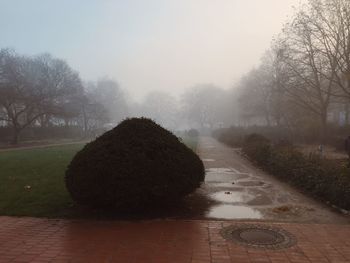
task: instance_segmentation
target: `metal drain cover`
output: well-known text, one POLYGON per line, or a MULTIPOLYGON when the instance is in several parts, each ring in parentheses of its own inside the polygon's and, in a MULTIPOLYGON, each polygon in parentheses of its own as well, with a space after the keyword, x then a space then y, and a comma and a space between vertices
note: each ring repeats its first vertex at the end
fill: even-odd
POLYGON ((280 228, 273 227, 262 225, 233 225, 223 229, 221 232, 222 235, 225 239, 233 241, 239 244, 251 247, 261 248, 278 249, 287 248, 292 246, 296 244, 296 240, 294 236, 288 232, 280 228))

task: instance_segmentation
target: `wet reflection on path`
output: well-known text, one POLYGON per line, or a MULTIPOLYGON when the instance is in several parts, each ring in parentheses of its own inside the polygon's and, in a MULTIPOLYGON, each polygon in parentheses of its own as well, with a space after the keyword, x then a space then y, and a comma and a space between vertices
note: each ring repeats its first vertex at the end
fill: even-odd
POLYGON ((234 219, 260 219, 262 218, 262 214, 258 210, 245 206, 233 205, 224 204, 220 205, 217 205, 212 207, 206 216, 209 218, 234 219))
MULTIPOLYGON (((204 163, 206 170, 205 181, 200 188, 190 198, 197 197, 206 203, 205 209, 200 212, 204 218, 213 219, 260 219, 302 222, 337 223, 344 223, 349 222, 349 219, 326 206, 310 199, 292 188, 261 171, 240 155, 233 149, 224 145, 209 137, 201 137, 198 152, 204 163)), ((193 211, 195 215, 197 211, 193 211)))

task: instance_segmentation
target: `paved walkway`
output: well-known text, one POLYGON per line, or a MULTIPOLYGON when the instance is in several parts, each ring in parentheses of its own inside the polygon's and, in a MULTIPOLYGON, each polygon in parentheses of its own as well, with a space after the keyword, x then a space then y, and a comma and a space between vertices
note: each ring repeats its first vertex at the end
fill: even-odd
POLYGON ((240 224, 240 222, 216 221, 181 221, 171 220, 130 222, 49 220, 45 219, 27 218, 0 217, 0 262, 104 262, 137 263, 200 263, 267 262, 271 263, 288 262, 294 263, 311 262, 317 263, 324 262, 350 262, 350 225, 293 224, 287 223, 278 224, 279 226, 293 234, 298 240, 297 245, 288 249, 278 250, 269 250, 248 248, 223 239, 220 234, 221 227, 233 224, 240 224))
POLYGON ((238 155, 237 150, 227 146, 210 137, 201 137, 198 149, 198 152, 204 163, 206 170, 206 175, 205 184, 195 192, 205 197, 209 202, 206 208, 205 218, 210 219, 260 219, 274 222, 279 221, 307 223, 335 223, 350 224, 350 216, 345 216, 340 212, 310 198, 301 193, 296 189, 257 168, 239 154, 238 155))

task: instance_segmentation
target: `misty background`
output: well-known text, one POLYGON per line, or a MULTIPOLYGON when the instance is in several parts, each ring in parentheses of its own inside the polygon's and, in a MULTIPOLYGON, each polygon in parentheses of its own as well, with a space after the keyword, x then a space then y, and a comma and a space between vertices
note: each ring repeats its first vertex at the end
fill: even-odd
MULTIPOLYGON (((218 128, 259 126, 276 127, 291 138, 305 139, 317 134, 316 139, 324 142, 333 129, 349 125, 349 102, 346 59, 349 55, 348 44, 332 35, 322 34, 335 28, 348 39, 347 20, 337 21, 336 17, 347 16, 349 4, 343 0, 302 1, 290 0, 212 1, 208 0, 176 1, 44 1, 1 1, 0 18, 1 37, 0 42, 0 120, 2 141, 18 142, 20 135, 29 138, 53 135, 62 136, 95 136, 112 127, 126 117, 142 116, 151 118, 172 131, 185 130, 194 128, 208 133, 218 128), (329 47, 335 40, 345 44, 342 55, 339 46, 329 47), (310 49, 316 51, 310 55, 310 49), (319 38, 324 37, 324 44, 319 38)), ((338 136, 343 136, 346 132, 342 131, 338 136)))
POLYGON ((224 0, 218 2, 209 0, 175 1, 152 0, 148 1, 137 0, 127 1, 42 1, 38 0, 28 1, 15 0, 11 1, 1 0, 0 19, 0 28, 1 32, 0 47, 11 47, 21 54, 34 55, 47 52, 66 61, 73 69, 77 70, 83 80, 92 81, 104 77, 108 77, 118 82, 131 98, 141 100, 149 91, 158 90, 178 96, 186 89, 196 84, 211 83, 226 89, 230 88, 245 72, 258 63, 260 57, 269 46, 273 36, 279 32, 286 17, 292 13, 292 6, 300 2, 295 0, 263 0, 240 1, 224 0))

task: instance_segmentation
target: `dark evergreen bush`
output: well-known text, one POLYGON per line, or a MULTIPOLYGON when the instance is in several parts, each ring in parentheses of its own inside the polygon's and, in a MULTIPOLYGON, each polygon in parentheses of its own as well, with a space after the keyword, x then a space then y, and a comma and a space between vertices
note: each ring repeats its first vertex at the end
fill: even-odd
POLYGON ((177 137, 151 120, 144 118, 132 118, 122 122, 116 127, 85 146, 73 159, 66 172, 66 185, 73 199, 79 204, 99 208, 108 207, 131 210, 135 210, 150 206, 155 207, 159 204, 180 199, 196 189, 204 179, 204 166, 199 157, 190 149, 180 142, 177 137))

